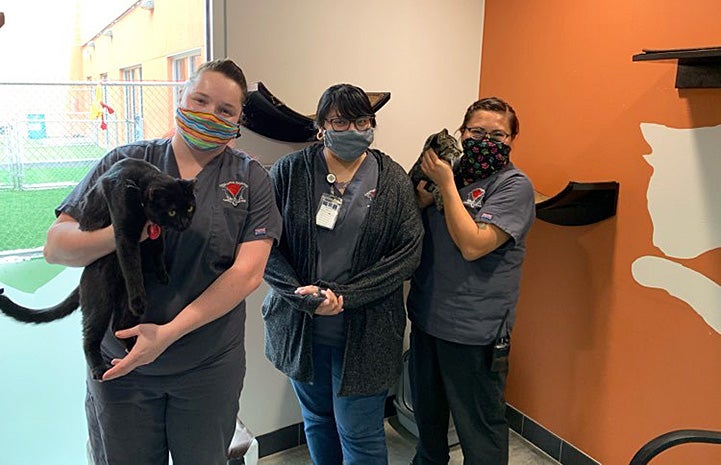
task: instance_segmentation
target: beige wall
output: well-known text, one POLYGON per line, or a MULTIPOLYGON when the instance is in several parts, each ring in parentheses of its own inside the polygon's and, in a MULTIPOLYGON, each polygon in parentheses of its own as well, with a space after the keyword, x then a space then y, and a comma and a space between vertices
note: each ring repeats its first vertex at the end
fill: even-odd
POLYGON ((427 135, 443 128, 456 129, 466 108, 478 96, 481 33, 483 22, 483 0, 456 0, 452 2, 425 0, 368 0, 355 8, 346 3, 324 0, 309 2, 293 2, 282 0, 253 1, 243 0, 229 1, 215 0, 214 27, 225 12, 226 34, 214 33, 214 43, 210 47, 215 57, 226 55, 238 61, 250 81, 261 81, 279 98, 291 108, 303 114, 314 114, 320 94, 333 83, 350 82, 368 91, 391 91, 391 99, 379 112, 375 146, 386 152, 407 168, 414 162, 427 135))
MULTIPOLYGON (((355 9, 347 3, 324 0, 309 2, 228 0, 212 0, 212 43, 208 45, 213 58, 227 56, 238 61, 250 81, 262 81, 274 94, 295 111, 305 114, 314 114, 319 96, 330 85, 340 82, 350 82, 368 91, 391 91, 391 100, 378 112, 378 127, 374 145, 387 153, 408 169, 416 159, 427 135, 444 127, 454 130, 459 126, 465 109, 478 96, 481 36, 483 23, 483 0, 459 0, 444 2, 425 0, 368 0, 355 9)), ((265 285, 248 299, 247 339, 248 369, 242 397, 242 417, 256 434, 263 434, 300 421, 297 404, 287 380, 266 361, 263 354, 263 324, 258 310, 266 289, 265 285)))

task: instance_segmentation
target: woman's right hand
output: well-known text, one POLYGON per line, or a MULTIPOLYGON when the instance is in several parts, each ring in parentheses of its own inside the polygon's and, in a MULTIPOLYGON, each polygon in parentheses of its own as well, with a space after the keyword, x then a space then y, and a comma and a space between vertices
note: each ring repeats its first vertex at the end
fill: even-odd
POLYGON ((329 289, 321 289, 320 287, 313 285, 299 287, 295 290, 295 294, 302 295, 307 295, 322 296, 326 298, 315 310, 314 314, 325 316, 335 315, 343 311, 343 296, 337 296, 329 289))

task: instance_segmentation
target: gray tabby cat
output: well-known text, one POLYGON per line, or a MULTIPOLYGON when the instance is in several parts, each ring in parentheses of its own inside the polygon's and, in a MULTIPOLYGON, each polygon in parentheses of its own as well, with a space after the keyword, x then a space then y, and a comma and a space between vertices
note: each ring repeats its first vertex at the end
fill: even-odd
MULTIPOLYGON (((428 137, 421 152, 421 156, 427 149, 432 149, 440 159, 449 162, 454 173, 462 156, 462 152, 458 146, 456 138, 449 134, 447 129, 445 129, 428 137)), ((437 209, 442 211, 443 205, 440 190, 422 171, 421 166, 421 157, 419 157, 409 172, 413 186, 416 187, 421 180, 427 181, 425 189, 433 195, 434 201, 437 209)))

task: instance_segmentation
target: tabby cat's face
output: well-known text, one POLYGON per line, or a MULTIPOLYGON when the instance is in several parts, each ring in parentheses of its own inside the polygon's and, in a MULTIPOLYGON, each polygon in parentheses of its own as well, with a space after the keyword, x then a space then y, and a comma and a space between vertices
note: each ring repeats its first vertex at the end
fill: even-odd
POLYGON ((458 146, 458 142, 454 136, 448 133, 448 132, 446 129, 432 136, 427 143, 428 147, 433 149, 440 159, 444 160, 450 163, 451 167, 453 168, 461 157, 462 156, 462 152, 458 146))
POLYGON ((188 180, 174 179, 176 180, 158 182, 149 189, 144 209, 147 217, 150 221, 161 226, 181 231, 189 227, 195 212, 195 201, 194 190, 195 180, 188 180))

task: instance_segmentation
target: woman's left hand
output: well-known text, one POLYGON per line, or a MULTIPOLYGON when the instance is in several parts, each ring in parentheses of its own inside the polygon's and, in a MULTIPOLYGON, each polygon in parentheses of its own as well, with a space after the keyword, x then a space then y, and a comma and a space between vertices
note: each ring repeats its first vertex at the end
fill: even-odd
POLYGON ((111 361, 112 367, 103 374, 102 381, 108 381, 126 375, 139 366, 145 365, 150 363, 157 359, 167 348, 173 341, 167 330, 167 326, 145 323, 127 329, 116 331, 115 336, 120 339, 125 339, 133 337, 137 338, 134 345, 128 354, 123 359, 114 359, 111 361))
POLYGON ((454 185, 454 176, 450 164, 446 161, 440 159, 432 149, 428 149, 422 154, 421 161, 421 169, 436 185, 442 188, 445 185, 454 185))
POLYGON ((318 286, 314 285, 308 285, 306 286, 302 286, 295 289, 294 293, 298 295, 312 295, 316 297, 320 297, 321 296, 320 292, 321 290, 318 286))

